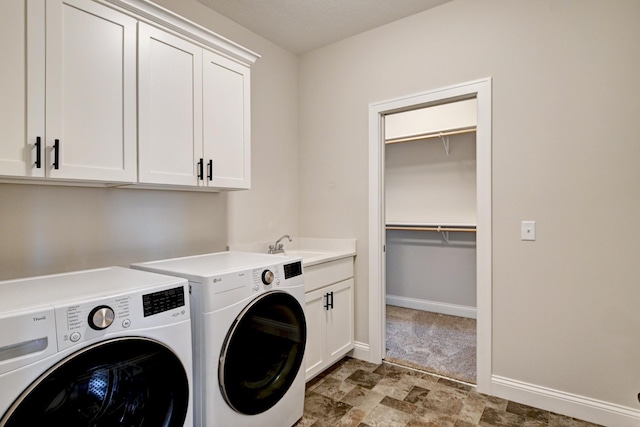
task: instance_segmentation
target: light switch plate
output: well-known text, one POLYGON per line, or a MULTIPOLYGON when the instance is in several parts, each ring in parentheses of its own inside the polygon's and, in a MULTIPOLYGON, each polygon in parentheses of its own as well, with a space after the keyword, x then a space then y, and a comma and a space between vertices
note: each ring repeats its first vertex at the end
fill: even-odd
POLYGON ((521 226, 521 240, 526 241, 536 241, 536 221, 522 221, 521 226))

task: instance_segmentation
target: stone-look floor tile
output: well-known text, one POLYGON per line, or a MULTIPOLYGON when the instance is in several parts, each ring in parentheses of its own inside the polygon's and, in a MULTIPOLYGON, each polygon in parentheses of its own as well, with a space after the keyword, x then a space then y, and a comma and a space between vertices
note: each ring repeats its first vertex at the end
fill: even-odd
POLYGON ((417 386, 412 387, 412 388, 404 399, 404 401, 421 406, 426 399, 430 390, 417 386))
POLYGON ((347 359, 347 361, 339 366, 340 367, 334 371, 331 375, 337 375, 338 371, 349 372, 353 373, 357 370, 361 370, 369 372, 372 372, 380 366, 380 365, 375 364, 361 360, 355 359, 347 359))
POLYGON ((292 427, 311 427, 318 419, 307 414, 303 414, 302 418, 292 427))
POLYGON ((366 416, 363 422, 372 427, 405 427, 407 423, 412 417, 412 415, 383 405, 379 404, 366 416))
POLYGON ((373 372, 384 376, 389 377, 396 379, 400 379, 400 378, 410 374, 411 370, 401 367, 395 365, 385 364, 380 364, 373 372))
POLYGON ((566 416, 554 413, 550 413, 548 426, 551 427, 600 427, 596 424, 590 423, 589 422, 576 419, 566 416))
POLYGON ((325 396, 330 398, 334 400, 340 400, 347 394, 356 387, 356 385, 348 382, 340 381, 331 377, 326 378, 320 383, 315 387, 314 392, 325 396))
POLYGON ((504 399, 498 397, 485 395, 486 394, 481 394, 474 391, 469 393, 476 393, 486 400, 485 406, 488 408, 492 408, 498 411, 505 411, 508 404, 508 401, 504 399))
POLYGON ((407 427, 454 427, 456 421, 456 417, 439 413, 423 408, 418 408, 413 417, 407 424, 407 427))
POLYGON ((523 427, 547 427, 548 425, 548 423, 541 422, 541 421, 528 418, 524 421, 523 427))
POLYGON ((320 383, 324 380, 325 376, 321 373, 306 383, 305 387, 306 391, 313 391, 318 385, 320 383))
POLYGON ((368 413, 380 403, 385 396, 383 394, 358 386, 357 386, 344 396, 341 400, 343 402, 360 409, 368 413))
POLYGON ((333 427, 356 427, 361 424, 362 420, 365 418, 368 413, 359 408, 354 407, 347 412, 333 427))
POLYGON ((483 427, 518 427, 523 425, 525 419, 523 416, 506 412, 498 411, 492 408, 487 408, 483 413, 479 425, 483 427))
POLYGON ((304 416, 293 427, 480 427, 603 427, 594 424, 480 393, 469 385, 399 366, 386 364, 377 365, 355 359, 345 358, 306 384, 304 416))
POLYGON ((464 400, 466 398, 466 394, 456 389, 438 389, 430 391, 423 403, 422 406, 426 408, 442 414, 458 416, 462 409, 464 400))
POLYGON ((472 425, 477 425, 486 407, 486 398, 480 394, 474 391, 470 391, 465 399, 464 399, 461 411, 458 415, 458 420, 466 422, 472 425))
POLYGON ((327 397, 310 391, 305 397, 304 408, 304 413, 320 420, 335 423, 347 413, 351 409, 351 405, 343 402, 336 401, 327 397))
POLYGON ((359 369, 358 369, 345 379, 345 381, 368 389, 373 389, 384 377, 381 375, 359 369))
POLYGON ((464 383, 444 378, 439 378, 438 383, 442 385, 446 385, 447 387, 456 388, 460 390, 467 391, 471 391, 474 387, 464 383))
POLYGON ((423 377, 414 378, 413 380, 413 384, 422 388, 426 389, 431 390, 437 387, 438 381, 437 383, 438 378, 435 378, 431 376, 426 376, 426 379, 423 375, 423 377))
POLYGON ((405 376, 398 379, 390 377, 383 377, 376 385, 373 389, 374 390, 391 397, 401 400, 403 400, 414 386, 414 377, 405 376))
POLYGON ((394 409, 396 409, 409 414, 413 414, 416 410, 417 406, 411 403, 405 401, 399 400, 389 396, 385 396, 379 404, 384 405, 394 409))
POLYGON ((370 372, 377 368, 378 365, 355 359, 351 359, 347 358, 341 360, 346 360, 345 362, 338 364, 334 365, 332 370, 327 375, 342 381, 344 380, 358 370, 361 370, 370 372))
POLYGON ((549 420, 550 412, 515 402, 509 401, 506 408, 506 412, 515 413, 513 414, 523 415, 524 417, 533 421, 539 421, 544 425, 548 424, 549 420))

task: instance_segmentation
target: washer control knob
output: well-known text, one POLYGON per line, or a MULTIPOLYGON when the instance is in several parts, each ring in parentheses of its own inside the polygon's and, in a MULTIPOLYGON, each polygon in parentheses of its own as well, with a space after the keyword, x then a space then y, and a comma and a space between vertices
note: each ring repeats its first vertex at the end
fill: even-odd
POLYGON ((113 322, 115 318, 115 312, 109 307, 105 305, 96 307, 90 312, 88 320, 89 325, 92 329, 97 330, 102 330, 108 328, 113 322))
POLYGON ((270 270, 264 270, 262 274, 262 281, 265 285, 269 285, 273 282, 274 278, 274 273, 270 270))

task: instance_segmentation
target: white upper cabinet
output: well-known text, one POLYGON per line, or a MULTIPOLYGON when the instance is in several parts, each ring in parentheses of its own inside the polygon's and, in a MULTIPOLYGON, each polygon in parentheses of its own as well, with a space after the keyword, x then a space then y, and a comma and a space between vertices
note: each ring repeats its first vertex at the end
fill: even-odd
POLYGON ((146 184, 175 185, 217 189, 246 189, 250 187, 250 80, 248 67, 205 49, 182 38, 140 22, 139 33, 139 183, 146 184))
POLYGON ((205 50, 203 60, 203 139, 208 185, 223 188, 248 189, 250 185, 250 73, 249 68, 211 52, 205 50))
POLYGON ((136 177, 136 20, 128 16, 88 0, 46 0, 46 118, 45 123, 47 160, 46 165, 48 175, 55 178, 134 182, 136 177))
POLYGON ((50 182, 95 185, 141 185, 160 188, 164 186, 186 189, 245 189, 250 187, 250 66, 260 56, 151 2, 142 0, 1 0, 0 5, 0 37, 14 42, 1 44, 0 86, 0 180, 27 182, 50 182))
POLYGON ((44 176, 44 168, 35 168, 36 156, 36 135, 39 135, 41 145, 44 138, 44 24, 44 1, 37 7, 31 2, 29 12, 25 0, 2 0, 0 4, 0 38, 5 41, 0 44, 0 96, 0 168, 0 175, 9 176, 32 177, 44 176), (38 126, 34 122, 35 135, 28 134, 27 119, 29 115, 33 116, 38 126), (38 70, 40 74, 39 78, 34 78, 28 86, 27 62, 32 72, 38 70), (28 103, 26 97, 27 89, 40 95, 33 103, 28 103), (34 28, 27 39, 27 13, 30 13, 29 20, 34 28), (27 52, 27 40, 34 47, 33 51, 27 52))
POLYGON ((0 174, 5 176, 107 182, 135 182, 136 176, 136 19, 89 0, 73 0, 21 1, 11 0, 3 3, 1 16, 3 31, 8 27, 15 35, 8 39, 24 41, 16 46, 5 43, 2 48, 9 75, 0 82, 10 95, 2 100, 2 108, 13 111, 11 115, 2 114, 3 128, 6 120, 8 130, 0 154, 0 174), (26 63, 26 69, 18 70, 26 63), (10 108, 17 105, 25 108, 10 108))
POLYGON ((139 27, 139 182, 146 184, 159 184, 197 186, 202 162, 202 48, 180 38, 140 22, 139 27))

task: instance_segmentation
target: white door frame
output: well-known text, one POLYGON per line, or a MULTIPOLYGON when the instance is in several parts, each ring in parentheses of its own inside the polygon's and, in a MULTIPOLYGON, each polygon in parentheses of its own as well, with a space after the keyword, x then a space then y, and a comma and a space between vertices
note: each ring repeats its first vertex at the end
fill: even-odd
POLYGON ((477 259, 477 391, 491 395, 492 339, 492 209, 491 191, 492 83, 491 78, 479 80, 386 101, 369 104, 369 321, 369 362, 380 363, 385 355, 385 256, 384 251, 385 237, 384 178, 384 115, 395 112, 441 103, 446 100, 477 98, 478 116, 476 137, 477 233, 476 237, 477 259))

